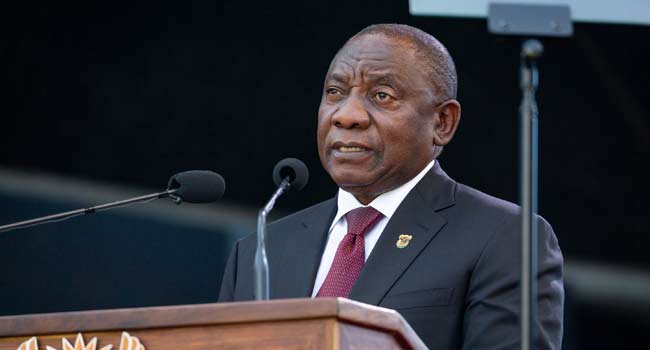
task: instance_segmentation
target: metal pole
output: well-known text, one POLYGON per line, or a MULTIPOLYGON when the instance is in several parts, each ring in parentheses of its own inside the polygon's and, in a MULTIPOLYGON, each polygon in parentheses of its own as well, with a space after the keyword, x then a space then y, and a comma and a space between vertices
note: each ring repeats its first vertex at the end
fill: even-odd
POLYGON ((174 189, 158 193, 151 194, 133 198, 87 208, 79 209, 57 214, 42 217, 11 224, 0 226, 0 232, 2 232, 24 228, 45 223, 65 220, 75 216, 94 213, 100 211, 107 210, 116 207, 127 205, 133 203, 147 201, 160 198, 173 197, 178 190, 174 189))
POLYGON ((255 254, 254 269, 254 278, 255 300, 270 300, 269 277, 269 267, 265 244, 266 230, 266 219, 268 214, 272 209, 278 197, 283 194, 290 185, 290 178, 286 177, 280 184, 265 207, 259 211, 257 225, 257 242, 255 254))
POLYGON ((520 173, 521 227, 522 237, 521 256, 522 260, 521 273, 521 350, 534 350, 536 319, 537 285, 537 227, 536 220, 538 189, 538 113, 535 95, 538 84, 538 74, 536 62, 543 52, 543 45, 537 40, 532 39, 524 42, 522 46, 521 57, 520 84, 522 91, 522 100, 520 110, 520 126, 521 130, 520 145, 520 173))

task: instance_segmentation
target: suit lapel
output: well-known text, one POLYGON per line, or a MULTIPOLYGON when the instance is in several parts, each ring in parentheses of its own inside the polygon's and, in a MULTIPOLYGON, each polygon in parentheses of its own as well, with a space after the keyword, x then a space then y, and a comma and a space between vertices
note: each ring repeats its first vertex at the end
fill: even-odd
POLYGON ((434 238, 446 223, 445 218, 436 212, 454 204, 455 182, 444 173, 436 160, 434 167, 407 196, 398 208, 385 228, 363 268, 349 296, 350 299, 376 305, 380 302, 397 280, 419 254, 434 238), (400 249, 395 246, 400 234, 413 235, 407 247, 400 249))
POLYGON ((272 269, 271 274, 271 299, 310 297, 312 291, 315 278, 330 225, 336 212, 336 199, 334 198, 322 203, 303 214, 302 219, 294 223, 295 227, 289 228, 284 232, 275 233, 285 235, 286 239, 278 239, 279 242, 283 242, 284 246, 279 248, 284 253, 278 256, 276 254, 277 264, 270 263, 272 269))

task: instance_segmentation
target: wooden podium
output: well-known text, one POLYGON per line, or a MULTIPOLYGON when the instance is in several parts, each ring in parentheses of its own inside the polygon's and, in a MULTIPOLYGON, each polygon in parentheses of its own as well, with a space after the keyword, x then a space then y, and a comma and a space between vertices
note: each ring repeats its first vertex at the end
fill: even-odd
POLYGON ((426 349, 425 345, 401 316, 395 311, 339 298, 320 298, 316 299, 288 299, 263 302, 246 302, 123 309, 42 314, 0 317, 0 349, 42 350, 176 350, 251 349, 255 350, 278 349, 286 350, 313 349, 323 350, 332 349, 426 349))

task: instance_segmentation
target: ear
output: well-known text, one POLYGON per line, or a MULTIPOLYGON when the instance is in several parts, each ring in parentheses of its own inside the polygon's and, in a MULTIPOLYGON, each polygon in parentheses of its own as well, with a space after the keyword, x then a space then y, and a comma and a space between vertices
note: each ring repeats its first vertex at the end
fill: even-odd
POLYGON ((458 101, 452 99, 444 102, 437 106, 434 116, 434 132, 433 145, 444 146, 450 142, 454 135, 459 123, 461 114, 461 107, 458 101))

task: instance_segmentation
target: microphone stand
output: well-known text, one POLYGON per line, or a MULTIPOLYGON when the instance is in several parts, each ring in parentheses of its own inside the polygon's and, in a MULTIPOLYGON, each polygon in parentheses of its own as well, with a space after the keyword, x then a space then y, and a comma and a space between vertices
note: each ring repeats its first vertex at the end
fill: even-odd
MULTIPOLYGON (((538 40, 530 39, 523 42, 520 57, 520 87, 522 91, 522 98, 520 106, 520 175, 521 227, 521 276, 520 285, 521 299, 520 330, 522 350, 531 350, 535 348, 535 342, 537 298, 537 257, 538 253, 536 216, 538 199, 538 155, 539 151, 538 128, 538 112, 535 96, 538 85, 537 59, 542 55, 543 46, 538 40)), ((488 31, 496 35, 538 37, 570 37, 573 33, 570 7, 566 5, 547 5, 504 3, 488 3, 488 31)))
POLYGON ((255 300, 270 300, 269 279, 269 269, 265 243, 266 231, 266 219, 268 214, 273 208, 278 197, 282 195, 291 185, 290 181, 290 177, 285 177, 280 184, 266 205, 259 211, 257 223, 257 242, 254 265, 254 280, 255 300))
POLYGON ((6 225, 0 226, 0 232, 4 232, 50 222, 64 220, 75 216, 95 213, 96 212, 110 209, 116 207, 122 206, 137 202, 142 202, 162 198, 172 197, 178 205, 182 200, 174 195, 179 189, 169 189, 163 192, 150 194, 125 200, 118 201, 110 203, 87 208, 74 210, 57 214, 42 217, 28 220, 6 225))
POLYGON ((535 96, 538 85, 538 73, 536 60, 542 55, 543 49, 542 43, 535 39, 529 39, 523 43, 521 51, 520 74, 520 85, 522 92, 522 98, 520 108, 520 164, 521 226, 522 239, 521 302, 521 333, 522 349, 529 350, 534 348, 536 320, 537 288, 537 239, 538 235, 536 218, 538 198, 538 152, 539 148, 538 127, 538 111, 535 96))

